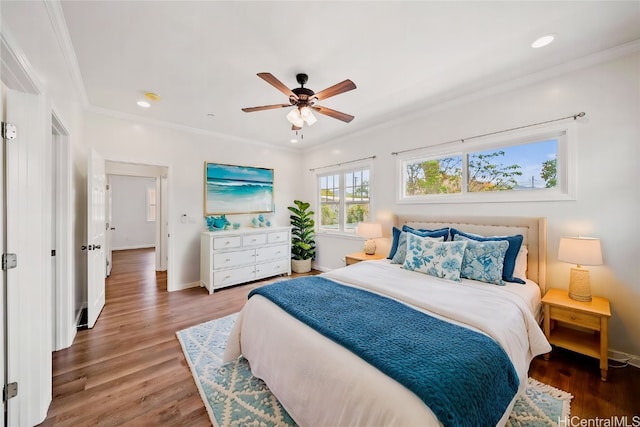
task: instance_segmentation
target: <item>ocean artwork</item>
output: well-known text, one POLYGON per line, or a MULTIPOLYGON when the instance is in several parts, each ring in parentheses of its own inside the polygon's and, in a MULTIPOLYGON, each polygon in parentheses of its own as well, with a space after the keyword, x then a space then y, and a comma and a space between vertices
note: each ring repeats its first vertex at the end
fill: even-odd
POLYGON ((273 212, 274 208, 273 195, 273 169, 219 164, 206 162, 205 167, 205 216, 212 215, 269 212, 273 212))

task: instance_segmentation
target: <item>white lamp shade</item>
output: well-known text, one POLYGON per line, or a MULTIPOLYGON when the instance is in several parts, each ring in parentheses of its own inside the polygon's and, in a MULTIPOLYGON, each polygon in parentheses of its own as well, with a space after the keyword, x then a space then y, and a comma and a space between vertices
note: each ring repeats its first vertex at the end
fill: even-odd
POLYGON ((305 122, 310 126, 317 122, 317 119, 310 111, 307 116, 304 119, 305 122))
POLYGON ((591 266, 603 264, 600 239, 587 237, 561 237, 558 252, 558 259, 565 262, 580 265, 589 265, 591 266))
POLYGON ((295 123, 299 123, 303 122, 300 112, 298 109, 299 108, 295 108, 289 112, 286 117, 289 122, 295 125, 298 125, 295 123))
POLYGON ((382 237, 382 228, 381 224, 377 223, 369 222, 360 222, 357 227, 357 235, 369 239, 373 239, 382 237))

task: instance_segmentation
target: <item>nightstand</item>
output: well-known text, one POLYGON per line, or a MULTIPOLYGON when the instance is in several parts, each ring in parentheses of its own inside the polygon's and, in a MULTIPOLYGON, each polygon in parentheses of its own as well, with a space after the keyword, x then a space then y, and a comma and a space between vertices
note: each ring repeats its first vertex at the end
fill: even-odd
POLYGON ((362 261, 373 260, 377 260, 382 259, 387 257, 382 254, 377 254, 369 255, 362 252, 355 252, 357 253, 352 253, 345 256, 346 265, 354 264, 362 261))
MULTIPOLYGON (((608 321, 611 315, 610 304, 607 299, 600 297, 592 297, 592 301, 588 302, 577 301, 570 298, 567 291, 556 289, 550 289, 542 300, 544 307, 544 332, 549 342, 554 345, 600 359, 601 380, 606 382, 608 367, 608 321), (578 327, 572 328, 567 325, 578 327)), ((549 360, 549 354, 545 354, 544 359, 549 360)))

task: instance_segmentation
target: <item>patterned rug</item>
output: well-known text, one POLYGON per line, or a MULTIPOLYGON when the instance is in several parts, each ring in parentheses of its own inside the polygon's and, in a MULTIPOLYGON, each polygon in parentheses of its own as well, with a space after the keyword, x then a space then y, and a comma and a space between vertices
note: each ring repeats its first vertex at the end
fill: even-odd
MULTIPOLYGON (((221 360, 228 336, 238 314, 233 314, 226 317, 210 321, 177 332, 177 336, 181 344, 195 381, 213 425, 218 427, 237 426, 295 426, 295 423, 269 390, 265 383, 252 375, 246 359, 242 358, 223 365, 221 360)), ((518 398, 506 426, 515 427, 530 427, 557 426, 560 419, 567 420, 570 413, 570 402, 573 396, 563 391, 529 378, 525 395, 518 398)))

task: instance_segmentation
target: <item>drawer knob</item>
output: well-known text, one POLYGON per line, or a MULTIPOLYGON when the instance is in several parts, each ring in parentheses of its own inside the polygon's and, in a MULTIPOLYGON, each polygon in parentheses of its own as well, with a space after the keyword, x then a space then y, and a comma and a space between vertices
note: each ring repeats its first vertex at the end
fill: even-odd
POLYGON ((226 261, 224 262, 230 262, 230 259, 228 258, 224 260, 226 261))
POLYGON ((232 276, 228 275, 224 277, 226 278, 224 279, 228 279, 232 276))

